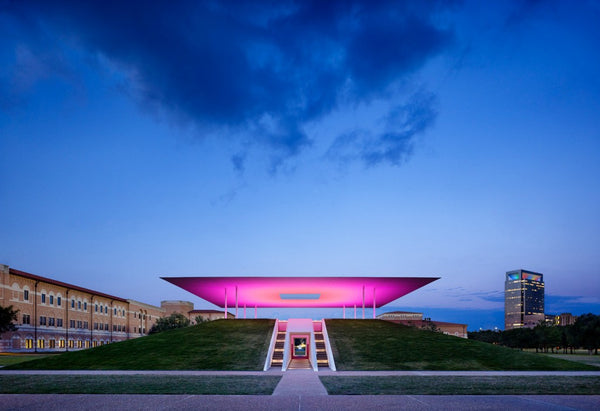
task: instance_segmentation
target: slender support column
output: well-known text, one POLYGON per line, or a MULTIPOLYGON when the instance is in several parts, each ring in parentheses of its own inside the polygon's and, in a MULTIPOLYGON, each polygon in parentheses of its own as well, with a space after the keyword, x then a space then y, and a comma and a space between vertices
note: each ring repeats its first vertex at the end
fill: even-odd
POLYGON ((363 284, 362 295, 362 319, 365 319, 365 287, 363 284))
POLYGON ((244 319, 246 319, 246 305, 244 302, 244 319))
POLYGON ((224 313, 224 319, 228 319, 227 310, 227 289, 225 286, 225 296, 224 313))
POLYGON ((255 315, 254 317, 256 320, 257 316, 257 305, 255 305, 255 315))
POLYGON ((343 319, 347 318, 346 317, 345 305, 343 305, 343 319))
POLYGON ((376 319, 376 292, 374 287, 373 290, 373 319, 376 319))
POLYGON ((236 284, 235 291, 235 313, 236 320, 238 317, 238 287, 236 284))
POLYGON ((357 319, 357 308, 355 303, 354 306, 354 319, 357 319))

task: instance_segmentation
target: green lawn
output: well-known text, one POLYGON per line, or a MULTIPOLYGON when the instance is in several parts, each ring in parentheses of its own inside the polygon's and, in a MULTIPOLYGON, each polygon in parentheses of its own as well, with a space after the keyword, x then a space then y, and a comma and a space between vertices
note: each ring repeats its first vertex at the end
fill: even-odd
POLYGON ((5 366, 19 363, 36 359, 44 358, 49 356, 56 355, 54 354, 36 354, 4 353, 0 353, 0 366, 5 366))
POLYGON ((321 380, 330 395, 477 395, 597 395, 600 391, 600 378, 592 376, 459 376, 454 377, 442 376, 376 376, 356 377, 320 376, 321 380))
POLYGON ((335 320, 326 320, 327 328, 337 369, 342 370, 598 370, 592 366, 537 354, 529 353, 481 342, 454 337, 379 320, 335 320))
POLYGON ((551 358, 558 358, 566 360, 578 362, 595 366, 600 368, 600 355, 576 354, 540 354, 545 355, 551 358))
POLYGON ((0 375, 0 394, 45 394, 49 393, 60 394, 184 394, 207 395, 271 395, 281 377, 277 376, 192 376, 118 375, 0 375))
POLYGON ((24 362, 6 367, 6 369, 34 369, 47 370, 58 369, 81 370, 262 370, 267 353, 275 320, 252 320, 219 320, 203 323, 199 325, 167 331, 157 334, 80 351, 66 353, 47 358, 24 362))

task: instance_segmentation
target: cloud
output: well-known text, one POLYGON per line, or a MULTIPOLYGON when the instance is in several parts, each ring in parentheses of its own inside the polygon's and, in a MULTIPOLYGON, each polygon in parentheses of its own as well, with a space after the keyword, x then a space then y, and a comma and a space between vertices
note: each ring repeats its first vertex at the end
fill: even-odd
MULTIPOLYGON (((453 32, 438 26, 436 16, 447 7, 447 2, 398 1, 263 1, 245 2, 227 1, 127 2, 33 1, 9 2, 0 13, 11 16, 27 28, 29 44, 47 36, 69 44, 75 44, 93 55, 100 55, 125 74, 127 89, 140 105, 156 108, 174 118, 193 122, 197 128, 229 138, 245 133, 251 135, 248 145, 268 148, 274 169, 284 160, 298 155, 314 143, 305 130, 308 123, 320 120, 337 108, 385 97, 393 86, 424 65, 431 57, 440 53, 452 43, 453 32)), ((391 124, 379 136, 353 131, 332 146, 347 147, 349 156, 372 166, 384 163, 398 165, 406 161, 414 144, 414 137, 430 126, 435 115, 428 105, 432 99, 411 100, 408 105, 396 107, 388 115, 391 124)), ((243 169, 239 161, 233 161, 237 170, 243 169)))
POLYGON ((331 159, 340 163, 346 163, 351 161, 360 160, 366 166, 370 167, 385 163, 394 166, 398 166, 404 163, 413 153, 416 138, 426 130, 434 121, 437 113, 434 107, 435 97, 428 93, 419 93, 410 97, 407 103, 395 107, 386 114, 383 120, 384 126, 382 132, 375 132, 367 130, 355 130, 342 134, 335 139, 327 151, 326 156, 331 159))

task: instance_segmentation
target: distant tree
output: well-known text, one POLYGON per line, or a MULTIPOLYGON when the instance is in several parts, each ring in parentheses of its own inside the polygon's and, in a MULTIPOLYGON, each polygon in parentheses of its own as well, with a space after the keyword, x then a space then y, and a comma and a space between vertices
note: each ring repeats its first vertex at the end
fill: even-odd
POLYGON ((468 332, 468 338, 474 340, 495 344, 499 344, 500 343, 502 332, 495 330, 481 330, 474 332, 468 332))
POLYGON ((17 319, 18 310, 13 310, 13 305, 6 307, 0 306, 0 337, 3 332, 11 331, 15 331, 17 328, 14 323, 17 319))
POLYGON ((436 325, 436 324, 429 319, 426 319, 424 323, 422 324, 421 329, 434 332, 439 332, 440 330, 436 325))
POLYGON ((203 316, 199 315, 197 316, 196 316, 194 320, 196 324, 200 324, 204 322, 208 321, 208 319, 205 319, 203 316))
POLYGON ((554 347, 560 345, 561 341, 561 333, 557 326, 549 325, 543 320, 538 323, 534 329, 534 333, 536 344, 536 352, 541 349, 541 352, 548 352, 549 347, 554 354, 554 347))
POLYGON ((595 353, 598 354, 598 349, 600 346, 600 316, 589 313, 578 317, 572 328, 572 330, 575 335, 577 346, 580 346, 588 350, 589 354, 595 353))
POLYGON ((536 340, 534 330, 529 328, 516 328, 514 329, 506 330, 502 333, 501 340, 501 344, 509 347, 522 349, 527 348, 536 348, 536 340))
POLYGON ((159 318, 149 331, 149 334, 154 334, 162 332, 167 330, 186 327, 190 325, 190 320, 182 314, 178 313, 174 313, 167 317, 163 317, 159 318))

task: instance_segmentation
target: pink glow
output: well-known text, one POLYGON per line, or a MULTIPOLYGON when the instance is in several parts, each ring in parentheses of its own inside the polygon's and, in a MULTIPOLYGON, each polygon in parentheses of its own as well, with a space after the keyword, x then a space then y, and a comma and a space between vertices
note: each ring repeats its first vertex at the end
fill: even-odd
POLYGON ((364 303, 366 308, 383 306, 401 297, 440 278, 438 277, 161 277, 165 280, 190 292, 220 307, 225 307, 225 295, 227 295, 227 307, 235 307, 236 299, 236 285, 238 306, 269 308, 280 307, 298 308, 303 307, 336 308, 344 306, 349 307, 355 305, 362 308, 363 300, 363 286, 365 290, 365 299, 364 303), (320 294, 319 299, 282 299, 279 294, 320 294), (375 302, 373 301, 374 289, 376 290, 375 302))

